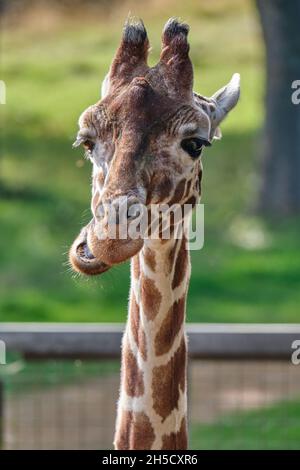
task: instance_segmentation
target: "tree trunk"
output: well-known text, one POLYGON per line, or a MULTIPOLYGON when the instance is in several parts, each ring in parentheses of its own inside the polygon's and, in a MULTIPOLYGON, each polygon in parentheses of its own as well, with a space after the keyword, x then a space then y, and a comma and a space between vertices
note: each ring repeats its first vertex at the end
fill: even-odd
POLYGON ((296 80, 300 80, 300 0, 256 0, 261 20, 266 47, 267 77, 266 104, 266 119, 264 132, 263 153, 263 178, 259 202, 259 208, 263 213, 273 216, 283 216, 295 214, 300 214, 300 104, 293 104, 291 97, 293 92, 292 83, 296 80))

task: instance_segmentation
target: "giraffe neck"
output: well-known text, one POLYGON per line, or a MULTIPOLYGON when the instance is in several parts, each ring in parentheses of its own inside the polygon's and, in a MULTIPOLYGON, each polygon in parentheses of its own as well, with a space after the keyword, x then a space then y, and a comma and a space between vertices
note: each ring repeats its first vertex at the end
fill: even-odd
POLYGON ((123 339, 121 385, 116 427, 115 444, 116 449, 187 449, 186 415, 187 411, 186 382, 186 343, 184 327, 186 298, 190 272, 189 252, 187 248, 187 239, 172 239, 167 241, 155 240, 146 240, 142 251, 133 258, 131 266, 131 283, 129 312, 127 324, 123 339))

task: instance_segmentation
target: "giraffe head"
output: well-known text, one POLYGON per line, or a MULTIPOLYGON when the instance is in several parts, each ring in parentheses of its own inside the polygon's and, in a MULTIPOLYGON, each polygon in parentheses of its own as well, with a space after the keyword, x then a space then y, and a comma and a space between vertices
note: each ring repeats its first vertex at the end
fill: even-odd
POLYGON ((158 64, 151 68, 146 64, 149 46, 146 30, 142 22, 126 22, 122 39, 102 88, 102 99, 85 110, 79 120, 79 131, 74 146, 83 145, 93 165, 93 183, 91 207, 93 216, 92 220, 81 232, 72 245, 70 252, 70 260, 75 270, 87 274, 100 274, 110 267, 134 256, 143 246, 143 237, 133 239, 129 236, 111 238, 107 236, 109 221, 107 207, 114 207, 117 214, 113 224, 120 226, 118 215, 122 204, 126 200, 126 217, 127 227, 135 223, 139 214, 136 208, 138 203, 148 207, 152 204, 168 203, 173 204, 195 203, 199 197, 202 168, 201 163, 202 149, 221 137, 219 126, 227 114, 237 103, 239 96, 239 74, 234 74, 229 84, 218 91, 209 99, 193 92, 193 68, 189 57, 188 26, 175 19, 170 19, 163 29, 161 54, 158 64))

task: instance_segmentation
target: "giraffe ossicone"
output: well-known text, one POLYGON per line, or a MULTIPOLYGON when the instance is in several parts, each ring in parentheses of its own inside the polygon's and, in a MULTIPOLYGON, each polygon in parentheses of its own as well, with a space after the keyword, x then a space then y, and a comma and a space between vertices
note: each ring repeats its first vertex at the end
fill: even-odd
MULTIPOLYGON (((75 270, 88 275, 100 274, 117 264, 131 258, 131 283, 128 319, 123 338, 120 396, 118 406, 114 444, 116 449, 186 449, 188 445, 187 430, 187 389, 186 376, 187 350, 185 334, 185 318, 186 300, 190 275, 190 263, 187 234, 184 230, 181 237, 174 236, 176 226, 172 217, 168 223, 169 237, 163 237, 164 229, 159 221, 159 236, 154 239, 144 236, 131 239, 129 227, 136 222, 136 211, 127 211, 125 237, 120 238, 121 218, 117 216, 113 222, 117 235, 112 238, 107 235, 111 225, 105 206, 114 204, 121 198, 125 198, 129 205, 140 204, 147 208, 154 204, 183 205, 190 204, 193 208, 200 200, 202 169, 201 156, 203 148, 221 137, 220 124, 239 99, 239 75, 235 74, 227 85, 208 98, 193 92, 193 69, 189 55, 188 26, 173 18, 168 21, 163 30, 161 55, 158 64, 153 67, 147 65, 149 42, 143 22, 126 21, 121 42, 102 87, 102 99, 85 110, 79 120, 79 131, 74 146, 82 144, 93 166, 93 177, 91 208, 93 217, 74 242, 70 251, 70 260, 75 270)), ((147 223, 150 230, 151 216, 147 223)))

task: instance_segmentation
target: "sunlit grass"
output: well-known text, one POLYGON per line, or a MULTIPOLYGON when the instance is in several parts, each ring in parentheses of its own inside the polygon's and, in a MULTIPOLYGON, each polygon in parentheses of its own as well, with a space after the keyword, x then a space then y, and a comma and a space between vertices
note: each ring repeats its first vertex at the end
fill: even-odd
POLYGON ((191 431, 191 439, 190 446, 192 449, 221 450, 300 450, 300 428, 299 424, 300 402, 296 401, 282 402, 267 408, 254 411, 235 413, 222 418, 216 422, 211 424, 193 425, 191 431))

